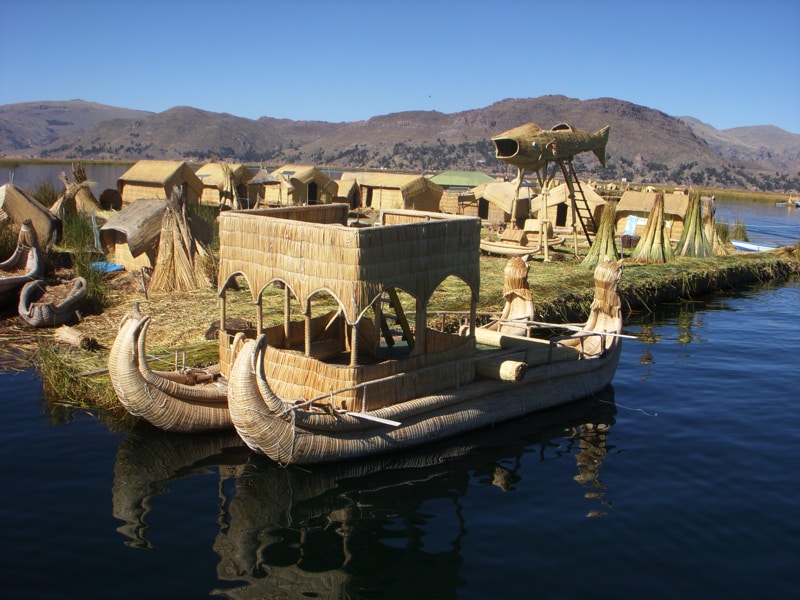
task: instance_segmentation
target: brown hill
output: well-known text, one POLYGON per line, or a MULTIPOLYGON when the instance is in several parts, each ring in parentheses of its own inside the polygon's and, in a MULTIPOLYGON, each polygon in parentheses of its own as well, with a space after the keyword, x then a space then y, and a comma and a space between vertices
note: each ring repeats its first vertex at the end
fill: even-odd
POLYGON ((560 96, 543 96, 538 98, 506 99, 483 108, 448 114, 432 111, 411 111, 378 116, 365 121, 339 123, 263 118, 255 120, 179 106, 157 114, 100 105, 82 101, 26 103, 0 106, 0 156, 132 160, 152 158, 204 161, 211 158, 256 164, 307 163, 343 169, 379 168, 431 172, 452 169, 479 170, 490 173, 506 172, 506 165, 495 157, 491 136, 529 121, 547 129, 561 122, 592 131, 611 125, 605 170, 591 154, 578 157, 576 165, 583 176, 607 180, 701 185, 794 191, 800 188, 800 136, 769 126, 720 131, 691 118, 678 119, 656 110, 609 97, 583 101, 560 96))

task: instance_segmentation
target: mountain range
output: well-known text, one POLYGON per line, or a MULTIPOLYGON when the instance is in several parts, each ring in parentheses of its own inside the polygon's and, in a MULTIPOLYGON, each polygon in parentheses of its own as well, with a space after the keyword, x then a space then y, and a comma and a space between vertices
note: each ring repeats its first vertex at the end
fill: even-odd
POLYGON ((251 119, 180 106, 159 113, 109 106, 81 100, 28 102, 0 106, 0 156, 11 158, 37 158, 134 161, 144 158, 195 161, 215 159, 254 165, 312 164, 329 168, 354 169, 382 169, 432 173, 448 169, 477 170, 495 174, 514 171, 496 158, 491 136, 530 121, 545 129, 564 122, 593 132, 608 124, 612 128, 607 149, 606 169, 590 154, 576 156, 576 169, 582 177, 601 180, 711 186, 791 193, 800 192, 800 135, 769 125, 719 130, 690 116, 674 117, 654 109, 612 98, 581 100, 552 95, 535 98, 508 98, 482 108, 447 114, 435 111, 411 111, 387 114, 356 122, 299 121, 266 117, 251 119))

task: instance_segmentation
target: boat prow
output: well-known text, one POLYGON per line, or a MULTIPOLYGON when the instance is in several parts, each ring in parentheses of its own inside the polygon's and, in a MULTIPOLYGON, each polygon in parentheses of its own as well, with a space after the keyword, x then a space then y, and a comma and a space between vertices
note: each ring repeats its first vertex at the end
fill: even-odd
POLYGON ((109 374, 116 394, 121 403, 132 415, 144 419, 159 428, 167 431, 192 432, 232 428, 227 399, 227 382, 220 376, 218 368, 190 369, 171 371, 155 371, 150 368, 146 354, 146 339, 151 317, 142 315, 137 308, 123 320, 109 355, 109 374))
POLYGON ((12 255, 0 263, 0 305, 4 304, 18 293, 24 285, 41 277, 44 271, 44 263, 33 226, 30 219, 26 219, 21 225, 17 244, 12 255))

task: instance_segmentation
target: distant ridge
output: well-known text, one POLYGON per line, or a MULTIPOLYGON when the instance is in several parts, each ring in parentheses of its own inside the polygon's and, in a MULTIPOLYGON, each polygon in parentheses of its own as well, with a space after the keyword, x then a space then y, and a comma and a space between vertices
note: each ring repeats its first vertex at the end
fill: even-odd
POLYGON ((449 169, 482 171, 491 174, 506 172, 506 165, 496 158, 490 138, 497 133, 530 121, 546 129, 562 122, 593 132, 608 124, 612 128, 607 150, 608 166, 604 170, 590 155, 576 158, 582 176, 605 180, 728 187, 796 193, 800 187, 800 136, 769 125, 737 128, 721 131, 691 117, 673 117, 653 109, 609 97, 581 101, 556 94, 534 98, 508 98, 482 108, 447 114, 435 111, 409 111, 376 116, 364 121, 347 122, 301 121, 263 117, 255 120, 179 106, 159 113, 109 106, 80 100, 30 102, 0 106, 0 156, 19 158, 50 158, 96 160, 137 160, 143 158, 202 161, 213 159, 273 166, 289 163, 302 163, 346 169, 385 169, 432 173, 449 169))

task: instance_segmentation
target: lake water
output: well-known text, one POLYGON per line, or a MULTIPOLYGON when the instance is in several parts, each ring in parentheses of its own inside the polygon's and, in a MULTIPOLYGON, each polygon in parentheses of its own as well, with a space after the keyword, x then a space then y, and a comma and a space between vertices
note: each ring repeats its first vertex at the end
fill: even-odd
POLYGON ((800 281, 794 280, 691 303, 660 307, 655 314, 632 316, 625 328, 645 341, 626 341, 613 387, 595 398, 410 453, 328 467, 281 468, 248 452, 233 435, 173 436, 144 427, 118 434, 86 411, 58 412, 42 403, 39 380, 30 372, 2 375, 1 467, 7 485, 0 507, 3 525, 0 588, 8 598, 137 598, 151 595, 186 598, 214 595, 232 598, 565 598, 788 597, 796 592, 800 529, 797 513, 800 406, 796 386, 800 281))
MULTIPOLYGON (((412 452, 327 467, 281 468, 247 451, 234 435, 178 436, 142 428, 120 433, 87 411, 70 411, 45 404, 35 372, 0 373, 2 470, 7 486, 0 502, 1 534, 0 589, 7 598, 139 598, 144 596, 254 598, 560 598, 793 597, 796 593, 800 530, 797 513, 800 482, 794 470, 800 456, 800 407, 795 386, 800 348, 800 279, 659 308, 652 314, 629 316, 625 331, 642 339, 625 341, 614 385, 598 397, 412 452)), ((800 210, 758 205, 719 205, 720 220, 744 219, 753 240, 793 243, 800 238, 800 210)))

